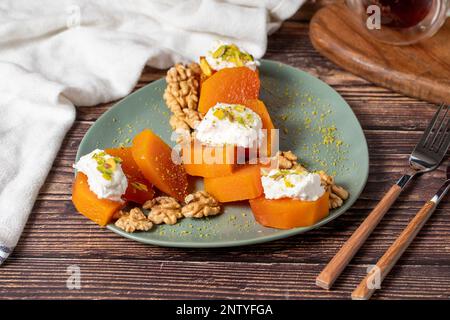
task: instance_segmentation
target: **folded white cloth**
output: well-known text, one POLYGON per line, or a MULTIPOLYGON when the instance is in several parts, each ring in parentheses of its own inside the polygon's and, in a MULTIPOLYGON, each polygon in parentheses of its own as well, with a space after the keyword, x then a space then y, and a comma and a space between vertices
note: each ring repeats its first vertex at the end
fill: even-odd
POLYGON ((265 53, 268 34, 276 30, 283 20, 294 14, 305 0, 96 0, 1 0, 0 5, 0 145, 2 149, 0 156, 0 264, 6 259, 17 243, 39 191, 44 182, 63 139, 75 119, 75 105, 90 106, 118 99, 130 93, 138 80, 143 67, 147 64, 158 68, 166 68, 178 61, 196 60, 216 40, 231 41, 243 47, 259 58, 265 53))

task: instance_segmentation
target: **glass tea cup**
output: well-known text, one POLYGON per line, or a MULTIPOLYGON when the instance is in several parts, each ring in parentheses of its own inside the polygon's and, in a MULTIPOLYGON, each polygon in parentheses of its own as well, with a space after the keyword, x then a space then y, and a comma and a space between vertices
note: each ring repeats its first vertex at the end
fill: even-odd
POLYGON ((431 37, 440 29, 445 22, 450 5, 450 0, 346 0, 347 6, 357 13, 368 33, 376 39, 382 42, 398 45, 409 45, 431 37))

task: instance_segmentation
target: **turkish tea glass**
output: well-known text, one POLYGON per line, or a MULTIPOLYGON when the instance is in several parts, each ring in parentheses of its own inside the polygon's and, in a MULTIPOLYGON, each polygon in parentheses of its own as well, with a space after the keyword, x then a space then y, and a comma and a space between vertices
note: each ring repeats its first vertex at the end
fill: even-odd
POLYGON ((376 39, 383 42, 398 45, 409 45, 431 37, 440 29, 445 22, 450 5, 450 0, 346 0, 347 6, 355 12, 359 17, 370 35, 376 39))

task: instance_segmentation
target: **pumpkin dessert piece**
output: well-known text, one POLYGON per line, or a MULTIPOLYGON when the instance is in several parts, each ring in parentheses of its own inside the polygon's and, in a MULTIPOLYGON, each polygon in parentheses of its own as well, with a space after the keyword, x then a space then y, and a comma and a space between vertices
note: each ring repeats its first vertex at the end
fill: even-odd
POLYGON ((275 137, 276 132, 274 131, 275 127, 273 123, 269 113, 263 101, 256 99, 249 99, 243 103, 246 107, 251 109, 257 114, 258 114, 261 119, 262 123, 262 128, 265 129, 265 143, 260 146, 259 157, 265 157, 263 156, 270 157, 272 154, 272 141, 275 137))
POLYGON ((218 103, 241 104, 250 99, 257 99, 259 95, 260 83, 258 72, 245 67, 237 67, 235 68, 227 68, 218 71, 202 83, 201 87, 198 111, 202 114, 206 114, 207 111, 218 103))
POLYGON ((180 201, 184 200, 188 193, 188 181, 186 172, 183 165, 175 163, 172 158, 172 149, 160 138, 147 128, 133 138, 133 144, 131 148, 133 158, 144 177, 158 189, 180 201))
POLYGON ((128 186, 126 191, 122 198, 127 201, 130 201, 139 204, 143 204, 154 197, 155 192, 154 192, 152 184, 147 181, 140 171, 136 163, 133 158, 132 154, 131 147, 122 147, 116 148, 105 149, 106 153, 112 156, 120 158, 122 160, 121 165, 124 172, 127 178, 128 182, 128 186))
POLYGON ((183 164, 188 175, 197 176, 209 178, 224 176, 232 174, 236 165, 236 157, 237 151, 235 147, 231 146, 212 146, 204 145, 195 140, 190 143, 182 146, 183 164))
POLYGON ((312 225, 328 216, 329 210, 328 205, 329 197, 329 193, 325 192, 317 201, 303 201, 296 199, 286 198, 274 200, 270 200, 263 197, 249 200, 252 211, 257 222, 265 226, 281 229, 289 229, 297 227, 304 227, 312 225))
POLYGON ((223 176, 231 174, 238 163, 245 163, 247 155, 250 154, 250 149, 254 150, 255 156, 263 134, 262 127, 262 121, 256 112, 242 105, 236 104, 219 103, 208 111, 196 129, 195 138, 190 144, 186 144, 182 146, 183 162, 187 172, 192 175, 210 178, 223 176))
POLYGON ((90 190, 88 183, 88 179, 86 175, 78 171, 73 185, 72 194, 72 201, 78 212, 101 226, 107 225, 112 219, 115 213, 125 206, 125 202, 114 201, 107 199, 99 199, 95 193, 90 190))
POLYGON ((230 44, 219 41, 212 49, 207 52, 205 56, 201 56, 199 60, 199 64, 201 71, 201 78, 202 82, 207 79, 218 71, 227 68, 242 67, 246 67, 251 70, 256 71, 259 64, 251 54, 241 49, 235 44, 230 44))
POLYGON ((258 99, 247 99, 243 104, 243 105, 252 110, 257 114, 260 116, 262 123, 263 128, 266 129, 275 129, 275 127, 266 106, 265 106, 264 102, 258 99))
POLYGON ((214 178, 204 178, 204 184, 205 190, 220 202, 229 202, 245 200, 257 198, 263 194, 263 189, 261 184, 260 171, 260 165, 245 164, 240 166, 230 175, 214 178))
POLYGON ((260 85, 259 74, 257 68, 259 64, 250 53, 240 49, 236 44, 225 44, 220 42, 213 49, 207 52, 206 56, 200 58, 199 65, 202 72, 200 78, 201 86, 198 110, 200 113, 204 114, 212 107, 218 103, 242 104, 249 99, 256 99, 259 94, 260 85))
POLYGON ((264 195, 255 199, 250 199, 250 205, 256 220, 264 226, 282 229, 288 229, 298 227, 304 227, 312 225, 324 218, 329 214, 329 194, 322 184, 320 175, 316 173, 310 173, 300 166, 294 169, 262 169, 260 178, 263 189, 264 195))
POLYGON ((127 179, 121 167, 122 159, 107 154, 104 150, 96 149, 91 152, 81 157, 73 167, 78 171, 73 185, 72 196, 72 200, 76 208, 79 212, 100 225, 103 226, 110 222, 115 212, 121 208, 125 203, 122 198, 126 191, 128 184, 127 179))

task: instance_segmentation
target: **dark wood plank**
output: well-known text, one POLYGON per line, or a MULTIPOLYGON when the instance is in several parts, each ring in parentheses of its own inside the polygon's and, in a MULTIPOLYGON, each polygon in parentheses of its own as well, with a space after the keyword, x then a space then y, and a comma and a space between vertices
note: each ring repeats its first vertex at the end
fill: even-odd
MULTIPOLYGON (((79 259, 100 257, 109 258, 131 258, 176 259, 194 261, 204 261, 205 257, 210 261, 232 261, 259 262, 262 256, 266 262, 290 263, 326 263, 369 212, 365 209, 352 209, 335 221, 323 227, 305 234, 269 243, 240 248, 206 249, 170 249, 135 243, 116 235, 105 229, 101 229, 77 213, 68 201, 38 201, 33 215, 15 252, 18 257, 30 257, 65 258, 78 257, 79 259)), ((448 205, 438 209, 408 250, 399 264, 416 265, 450 264, 450 251, 448 230, 450 226, 448 205)), ((356 257, 355 263, 372 263, 384 252, 407 224, 417 209, 394 209, 388 214, 356 257)))
MULTIPOLYGON (((354 275, 361 277, 364 273, 367 266, 350 266, 349 271, 353 276, 346 274, 339 280, 334 291, 326 291, 310 285, 314 279, 321 266, 316 264, 284 263, 248 263, 236 261, 230 262, 199 262, 185 261, 108 259, 100 258, 94 259, 82 259, 15 258, 2 268, 0 275, 0 295, 10 298, 33 298, 37 297, 46 299, 58 297, 92 299, 207 299, 233 298, 258 299, 309 299, 314 298, 325 299, 348 298, 351 291, 358 283, 358 279, 354 275), (68 290, 66 284, 69 274, 67 268, 74 265, 79 266, 81 273, 81 288, 77 290, 68 290), (23 266, 18 270, 17 265, 23 266)), ((449 298, 450 277, 444 275, 450 274, 450 266, 396 266, 383 283, 383 290, 375 294, 378 299, 394 298, 449 298)))

